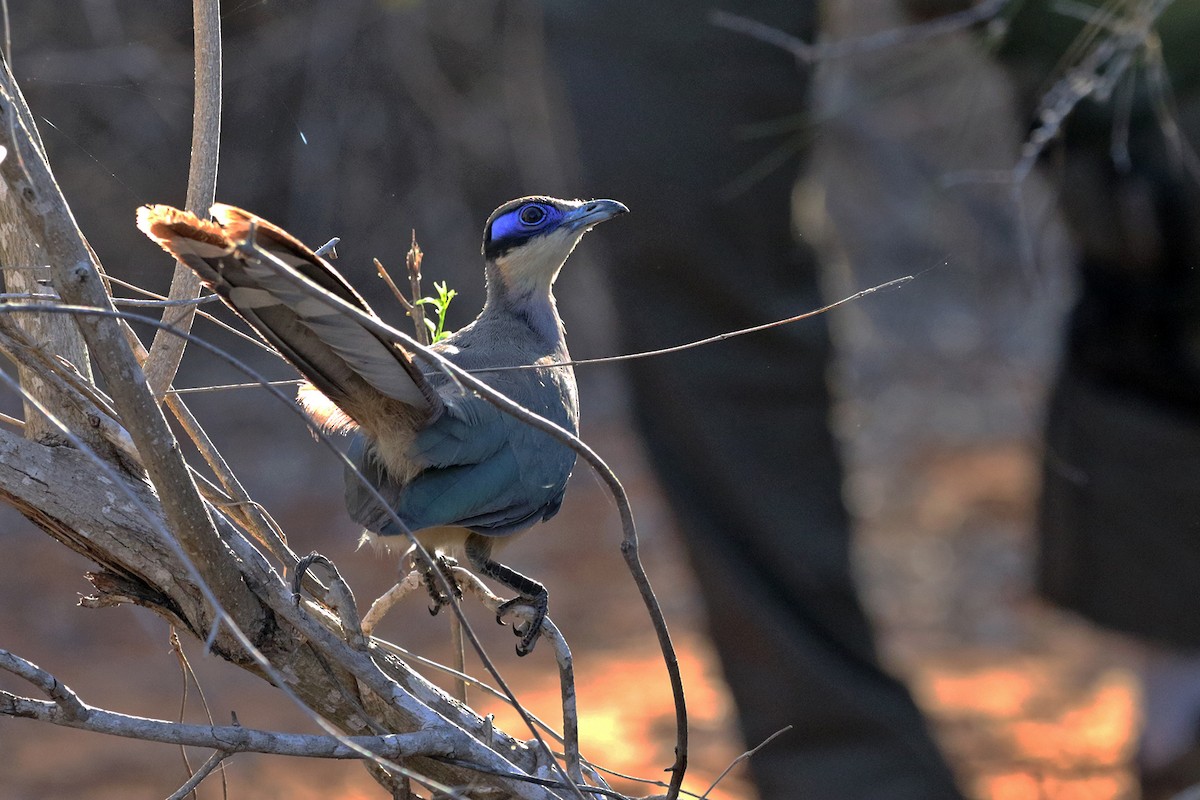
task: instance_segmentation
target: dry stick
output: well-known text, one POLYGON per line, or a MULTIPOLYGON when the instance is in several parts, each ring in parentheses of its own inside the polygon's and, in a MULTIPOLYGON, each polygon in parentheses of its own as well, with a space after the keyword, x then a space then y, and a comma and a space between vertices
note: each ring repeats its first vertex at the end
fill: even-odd
MULTIPOLYGON (((182 680, 180 705, 178 722, 183 722, 188 694, 189 681, 194 684, 206 717, 210 725, 215 725, 215 721, 203 688, 184 651, 175 626, 171 625, 169 629, 169 643, 172 652, 175 656, 180 667, 182 680)), ((191 774, 191 768, 185 747, 180 746, 180 752, 183 762, 191 774)), ((227 797, 228 791, 227 777, 222 766, 222 781, 223 792, 227 797)), ((204 778, 196 779, 196 786, 204 778)), ((206 765, 201 767, 201 771, 205 770, 206 765)), ((195 778, 194 772, 191 778, 195 778)))
MULTIPOLYGON (((766 323, 723 333, 686 343, 652 350, 609 356, 572 360, 550 365, 522 365, 471 369, 465 371, 472 374, 559 368, 615 363, 671 354, 724 341, 732 338, 794 323, 826 313, 843 305, 880 291, 897 287, 915 279, 913 275, 901 277, 870 287, 811 311, 766 323)), ((257 382, 172 389, 174 393, 182 394, 254 388, 262 386, 257 382)), ((300 379, 269 381, 274 386, 303 383, 300 379)))
MULTIPOLYGON (((243 383, 179 388, 173 388, 169 390, 169 395, 181 395, 207 393, 219 391, 237 390, 258 388, 264 385, 264 383, 254 382, 243 383)), ((302 379, 282 379, 276 380, 264 381, 267 386, 297 386, 306 382, 302 379)))
MULTIPOLYGON (((223 620, 239 643, 277 687, 333 739, 387 769, 457 798, 462 795, 437 781, 382 758, 375 753, 362 748, 302 702, 287 684, 286 679, 251 641, 216 600, 212 590, 176 540, 124 481, 120 474, 42 406, 12 378, 0 370, 0 381, 26 399, 56 424, 72 446, 87 456, 123 494, 181 561, 202 594, 214 607, 219 620, 223 620)), ((275 591, 281 583, 276 573, 261 560, 261 554, 237 536, 232 536, 229 543, 245 568, 258 568, 258 583, 273 611, 297 628, 301 634, 332 651, 347 644, 307 615, 297 614, 289 598, 284 600, 275 591)), ((455 730, 445 718, 400 687, 371 661, 356 660, 356 651, 350 650, 342 664, 381 697, 388 697, 419 719, 436 716, 439 722, 430 724, 430 730, 455 730)), ((471 750, 480 769, 521 781, 525 776, 499 771, 494 765, 499 754, 483 745, 482 750, 475 750, 476 741, 468 736, 460 743, 471 750)), ((74 306, 36 307, 70 314, 77 317, 137 318, 114 310, 74 306)), ((190 335, 179 332, 182 336, 217 353, 222 351, 190 335)), ((169 327, 157 320, 141 319, 144 323, 164 329, 169 327)), ((253 372, 225 353, 230 363, 248 373, 253 372)), ((521 782, 514 791, 515 797, 532 798, 520 790, 521 782)), ((34 307, 14 306, 3 310, 24 311, 34 307)), ((69 724, 56 717, 46 720, 61 725, 69 724)), ((16 716, 32 716, 18 708, 16 716)), ((512 765, 501 757, 499 763, 512 765)))
MULTIPOLYGON (((364 653, 353 648, 310 615, 299 612, 289 592, 285 598, 280 591, 282 584, 277 574, 255 549, 239 536, 231 535, 228 544, 240 562, 247 579, 253 579, 272 611, 299 630, 301 635, 318 644, 327 651, 341 653, 340 664, 375 693, 386 698, 419 720, 434 714, 440 722, 427 724, 455 726, 427 703, 401 687, 364 653)), ((86 455, 113 481, 182 561, 205 598, 213 603, 213 595, 179 545, 110 466, 101 459, 60 423, 56 423, 74 446, 86 455)), ((461 743, 475 754, 468 768, 517 781, 511 790, 516 797, 532 797, 521 789, 531 783, 542 787, 545 783, 511 771, 512 764, 488 746, 477 752, 473 747, 480 743, 469 736, 461 743), (509 770, 498 769, 498 764, 508 764, 509 770)), ((228 623, 239 642, 268 676, 320 726, 339 741, 354 746, 347 737, 302 703, 284 683, 284 677, 230 620, 224 609, 216 605, 217 613, 228 623)), ((24 306, 14 304, 0 307, 0 311, 27 311, 33 308, 86 318, 93 317, 137 321, 160 329, 173 330, 160 321, 110 309, 81 306, 24 306)), ((177 335, 221 358, 247 376, 257 379, 282 404, 302 419, 306 419, 303 412, 250 368, 225 351, 190 333, 175 331, 177 335)), ((436 781, 386 761, 376 759, 365 750, 362 755, 399 774, 408 776, 440 791, 454 793, 436 781)), ((403 529, 403 524, 370 483, 356 470, 356 475, 373 499, 385 509, 394 524, 403 529)), ((354 467, 328 435, 310 425, 312 433, 346 465, 354 467)), ((15 381, 0 371, 0 381, 24 396, 29 396, 15 381)), ((481 657, 504 687, 485 653, 481 657)), ((579 788, 568 782, 564 786, 579 792, 579 788)), ((517 703, 509 689, 509 702, 517 703)), ((477 639, 472 638, 473 644, 481 650, 477 639)))
POLYGON ((416 339, 422 345, 428 345, 430 341, 430 335, 425 320, 424 305, 419 302, 421 298, 421 270, 423 258, 423 253, 418 246, 414 229, 410 247, 406 254, 406 266, 409 277, 411 295, 411 307, 409 312, 412 316, 417 332, 416 339))
MULTIPOLYGON (((579 747, 578 714, 572 655, 568 644, 555 624, 547 616, 542 619, 542 634, 554 648, 560 676, 561 699, 563 708, 563 741, 568 773, 573 780, 580 784, 584 783, 579 747)), ((461 585, 475 595, 485 607, 494 613, 498 612, 504 601, 488 589, 477 576, 467 570, 457 567, 453 569, 461 585)))
MULTIPOLYGON (((282 356, 272 347, 261 339, 244 332, 203 310, 196 311, 200 317, 253 345, 283 360, 282 356)), ((104 278, 109 282, 161 301, 170 302, 166 297, 123 280, 107 274, 104 278)))
MULTIPOLYGON (((458 616, 451 614, 449 618, 452 656, 454 669, 459 673, 465 673, 465 640, 461 622, 458 616)), ((455 678, 453 684, 455 698, 464 705, 469 705, 467 682, 459 678, 455 678)))
MULTIPOLYGON (((205 219, 215 199, 220 139, 222 63, 222 45, 219 0, 193 0, 195 78, 194 83, 194 106, 191 151, 185 209, 205 219)), ((161 403, 174 378, 182 358, 186 341, 158 331, 154 338, 145 367, 146 376, 154 397, 161 403)), ((169 293, 170 300, 194 299, 198 296, 202 285, 199 276, 182 262, 177 261, 169 293)), ((184 331, 190 330, 195 313, 192 306, 184 306, 177 310, 169 310, 162 315, 165 322, 184 331)))
MULTIPOLYGON (((595 451, 578 437, 545 418, 530 411, 452 363, 435 351, 421 345, 411 337, 334 295, 293 270, 273 255, 255 244, 255 231, 251 229, 245 242, 234 243, 239 249, 269 266, 295 287, 355 320, 365 328, 396 343, 407 347, 504 412, 545 433, 582 456, 600 476, 613 495, 621 517, 624 534, 621 550, 641 594, 656 632, 669 676, 675 703, 677 732, 676 759, 667 798, 673 800, 677 798, 687 762, 687 726, 686 705, 678 661, 662 611, 639 558, 637 535, 630 504, 623 487, 613 471, 595 451)), ((486 654, 468 624, 464 624, 464 629, 485 666, 515 705, 517 700, 486 654)), ((550 750, 520 704, 514 706, 541 746, 550 750)), ((412 533, 401 522, 399 527, 417 547, 426 563, 434 563, 412 533)), ((434 572, 449 597, 453 595, 449 582, 436 568, 434 572)), ((456 615, 462 616, 462 609, 452 601, 451 607, 456 615)))
POLYGON ((422 585, 422 579, 420 573, 416 570, 412 570, 403 580, 397 583, 373 602, 367 613, 363 615, 361 625, 362 630, 365 635, 370 636, 375 628, 387 612, 405 597, 422 585))
POLYGON ((383 279, 395 298, 401 305, 410 316, 416 307, 400 290, 382 263, 378 258, 374 258, 373 263, 380 278, 383 279))

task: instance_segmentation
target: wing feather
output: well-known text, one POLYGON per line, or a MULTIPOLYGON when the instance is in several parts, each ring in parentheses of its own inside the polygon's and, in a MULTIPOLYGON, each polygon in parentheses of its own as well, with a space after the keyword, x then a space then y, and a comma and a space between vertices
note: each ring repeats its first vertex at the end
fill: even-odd
POLYGON ((313 385, 359 424, 372 427, 371 416, 390 401, 410 407, 419 419, 432 420, 442 413, 442 401, 408 353, 329 304, 305 292, 277 271, 277 266, 257 260, 237 248, 254 230, 257 244, 304 278, 356 308, 373 315, 367 303, 333 267, 284 230, 252 214, 232 206, 217 203, 211 211, 217 222, 200 219, 192 214, 162 204, 138 209, 138 227, 167 251, 194 270, 200 278, 304 375, 313 385))

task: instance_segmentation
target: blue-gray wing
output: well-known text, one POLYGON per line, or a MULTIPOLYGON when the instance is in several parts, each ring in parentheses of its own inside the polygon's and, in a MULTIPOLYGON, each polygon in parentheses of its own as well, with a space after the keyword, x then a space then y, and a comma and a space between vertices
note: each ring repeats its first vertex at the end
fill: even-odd
MULTIPOLYGON (((445 413, 418 433, 410 454, 426 468, 403 487, 388 476, 361 435, 354 437, 348 456, 361 469, 399 518, 413 531, 439 526, 460 526, 485 535, 499 536, 514 533, 557 513, 576 454, 551 437, 502 412, 483 399, 472 395, 446 399, 445 413)), ((392 520, 356 479, 347 479, 346 504, 353 518, 368 529, 385 536, 401 533, 392 520)), ((562 424, 568 421, 551 406, 532 409, 562 424)))

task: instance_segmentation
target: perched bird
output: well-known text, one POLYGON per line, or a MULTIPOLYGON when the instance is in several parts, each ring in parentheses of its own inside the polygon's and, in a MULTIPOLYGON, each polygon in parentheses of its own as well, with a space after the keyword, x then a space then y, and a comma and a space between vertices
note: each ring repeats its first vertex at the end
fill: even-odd
MULTIPOLYGON (((237 247, 254 232, 257 245, 309 280, 366 313, 372 313, 364 299, 328 263, 283 230, 241 209, 219 203, 210 210, 216 223, 164 205, 139 208, 138 228, 185 264, 308 379, 297 398, 312 418, 326 428, 351 434, 349 456, 403 524, 438 559, 463 555, 480 575, 499 581, 520 595, 501 607, 523 601, 535 610, 533 622, 518 629, 520 656, 532 650, 549 602, 545 586, 492 559, 494 545, 557 513, 576 453, 544 433, 522 423, 447 377, 443 372, 294 285, 271 264, 237 247)), ((484 229, 482 248, 488 295, 483 310, 472 323, 431 347, 517 403, 572 432, 578 432, 578 396, 571 367, 566 341, 551 289, 562 266, 586 230, 629 210, 615 200, 571 201, 530 196, 505 203, 491 214, 484 229), (533 369, 487 371, 510 366, 533 369)), ((347 474, 346 501, 349 514, 371 534, 386 538, 403 532, 354 475, 347 474)), ((430 579, 436 609, 449 599, 438 595, 430 579)))

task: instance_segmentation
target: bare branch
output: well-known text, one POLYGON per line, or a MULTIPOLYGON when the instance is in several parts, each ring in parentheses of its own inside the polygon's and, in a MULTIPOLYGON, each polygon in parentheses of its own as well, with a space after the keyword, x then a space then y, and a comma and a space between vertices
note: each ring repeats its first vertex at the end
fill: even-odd
MULTIPOLYGON (((219 0, 193 0, 195 67, 194 112, 188 185, 185 209, 205 218, 215 198, 220 137, 221 102, 222 47, 219 0)), ((161 402, 176 374, 186 343, 183 339, 160 332, 155 337, 144 369, 154 397, 161 402)), ((183 263, 177 261, 169 294, 171 301, 189 300, 198 297, 201 287, 200 278, 183 263)), ((190 329, 195 313, 194 307, 184 306, 178 309, 169 309, 163 316, 163 321, 185 332, 190 329)))
POLYGON ((288 756, 337 759, 363 759, 365 752, 391 759, 420 756, 465 760, 469 755, 459 751, 448 727, 388 735, 347 737, 347 742, 328 735, 297 734, 247 728, 239 725, 220 726, 192 724, 127 715, 85 705, 71 690, 45 671, 6 650, 0 649, 0 668, 26 679, 55 698, 55 702, 41 701, 0 692, 0 715, 34 719, 61 726, 145 741, 214 749, 227 754, 250 752, 288 756))
POLYGON ((53 702, 52 706, 65 718, 72 721, 83 721, 88 717, 89 711, 70 688, 59 682, 50 674, 33 664, 0 648, 0 668, 31 683, 44 692, 53 702))

